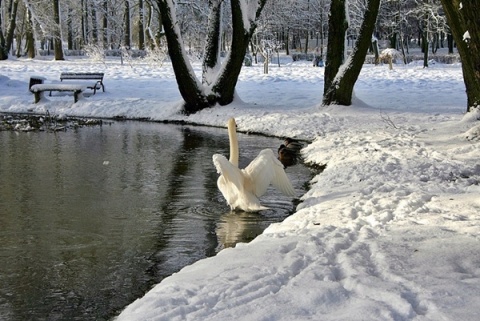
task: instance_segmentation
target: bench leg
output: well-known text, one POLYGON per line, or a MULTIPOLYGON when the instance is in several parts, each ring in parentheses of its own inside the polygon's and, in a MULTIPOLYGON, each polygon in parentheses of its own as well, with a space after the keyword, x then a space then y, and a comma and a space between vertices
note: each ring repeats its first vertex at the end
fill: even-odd
POLYGON ((41 99, 42 98, 42 94, 43 92, 36 91, 38 92, 34 92, 34 103, 38 103, 41 99))
POLYGON ((74 103, 78 103, 77 102, 79 98, 79 93, 80 95, 81 91, 74 91, 74 103))

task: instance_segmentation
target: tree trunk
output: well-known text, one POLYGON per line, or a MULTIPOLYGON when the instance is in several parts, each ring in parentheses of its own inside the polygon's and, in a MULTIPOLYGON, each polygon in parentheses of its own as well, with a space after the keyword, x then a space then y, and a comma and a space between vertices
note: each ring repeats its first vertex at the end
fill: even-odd
POLYGON ((309 41, 309 34, 307 29, 306 33, 305 48, 305 55, 309 54, 308 53, 309 41))
POLYGON ((454 44, 453 35, 448 33, 447 38, 448 54, 453 54, 454 52, 453 48, 454 48, 453 42, 454 44))
POLYGON ((130 10, 130 5, 129 0, 125 0, 124 13, 124 46, 129 49, 130 49, 131 45, 131 29, 130 10))
POLYGON ((96 13, 95 4, 92 3, 91 6, 91 12, 92 30, 92 40, 94 45, 98 45, 98 29, 96 13))
POLYGON ((405 49, 405 41, 403 33, 402 33, 400 37, 400 42, 402 57, 404 64, 407 65, 407 59, 405 49))
POLYGON ((81 47, 82 49, 84 45, 87 44, 88 24, 88 11, 86 5, 87 5, 86 0, 81 0, 82 14, 81 20, 82 36, 81 43, 81 47))
POLYGON ((151 49, 154 50, 156 46, 155 39, 154 35, 152 34, 151 29, 153 17, 153 9, 152 5, 147 3, 148 7, 146 8, 148 8, 146 16, 147 16, 146 23, 144 31, 146 43, 146 46, 151 49))
POLYGON ((61 38, 60 25, 60 15, 59 0, 53 0, 53 6, 55 27, 54 38, 54 54, 55 60, 64 60, 63 50, 63 46, 61 38))
POLYGON ((324 98, 331 85, 339 69, 343 62, 345 54, 345 34, 348 27, 347 16, 346 18, 345 0, 333 0, 330 7, 329 26, 329 34, 328 38, 324 78, 324 98))
POLYGON ((477 108, 480 104, 480 8, 479 1, 441 0, 446 16, 460 55, 462 63, 462 67, 464 82, 466 87, 467 101, 467 111, 471 111, 473 108, 477 108), (470 39, 464 39, 465 31, 469 31, 470 39))
POLYGON ((68 8, 68 12, 67 29, 67 46, 68 50, 73 50, 74 46, 73 39, 73 31, 72 22, 73 18, 72 9, 70 8, 68 8))
POLYGON ((143 0, 139 0, 139 15, 138 40, 138 48, 141 50, 145 49, 145 45, 144 26, 144 7, 143 0))
POLYGON ((255 22, 258 18, 267 0, 260 0, 253 17, 247 17, 249 25, 247 27, 244 23, 244 17, 250 13, 242 11, 242 0, 231 0, 232 24, 232 45, 227 59, 221 73, 217 79, 214 86, 213 85, 212 90, 217 96, 217 103, 224 105, 230 104, 234 98, 235 88, 243 63, 249 42, 255 30, 256 26, 255 22))
POLYGON ((214 77, 218 71, 219 63, 220 45, 221 23, 221 13, 223 4, 223 0, 210 1, 210 12, 208 22, 207 38, 204 53, 204 57, 202 69, 202 83, 208 86, 212 84, 214 80, 214 77))
POLYGON ((342 69, 337 72, 333 80, 324 95, 323 100, 324 105, 338 104, 341 105, 351 105, 353 89, 364 63, 375 25, 380 5, 380 0, 369 0, 364 15, 364 19, 360 28, 359 35, 353 51, 345 63, 342 69))
POLYGON ((172 2, 168 0, 156 0, 161 14, 162 22, 166 37, 168 50, 179 90, 181 95, 185 102, 184 109, 185 113, 194 113, 202 109, 211 106, 204 92, 201 83, 197 80, 184 51, 180 31, 176 19, 175 12, 175 8, 172 7, 172 2))
MULTIPOLYGON (((4 60, 8 59, 8 50, 6 46, 6 40, 3 33, 2 28, 2 16, 0 13, 0 60, 4 60)), ((0 0, 0 6, 1 8, 1 4, 2 0, 0 0)))
POLYGON ((106 0, 104 0, 103 5, 103 20, 102 27, 103 39, 103 47, 105 50, 109 49, 108 32, 108 1, 106 0))
POLYGON ((428 50, 429 44, 427 32, 426 31, 422 33, 422 43, 423 61, 423 67, 426 68, 428 67, 428 50))
POLYGON ((26 8, 26 13, 27 17, 26 18, 27 22, 26 29, 26 47, 27 57, 31 59, 35 58, 35 53, 36 55, 35 48, 35 40, 33 30, 33 23, 31 14, 30 9, 27 5, 26 8))
POLYGON ((25 23, 26 18, 26 14, 24 12, 23 14, 23 20, 21 25, 21 29, 20 31, 16 33, 16 56, 17 58, 21 57, 22 46, 22 37, 24 34, 25 23))
POLYGON ((246 4, 241 0, 231 0, 232 22, 232 42, 230 51, 221 69, 218 61, 220 36, 220 9, 222 0, 210 1, 211 11, 209 22, 205 56, 203 66, 202 84, 196 77, 190 64, 183 46, 182 40, 176 19, 173 4, 170 0, 156 0, 160 11, 169 53, 180 93, 185 102, 184 111, 189 114, 217 104, 226 105, 232 102, 234 98, 235 88, 243 63, 248 44, 256 27, 256 22, 266 1, 252 2, 247 4, 248 8, 244 8, 246 4))
POLYGON ((390 48, 392 48, 397 49, 398 45, 398 43, 397 32, 393 32, 392 36, 390 38, 390 48))
POLYGON ((0 59, 3 58, 2 60, 8 59, 8 52, 9 52, 11 47, 12 47, 14 37, 14 33, 16 26, 16 19, 19 0, 14 0, 13 2, 9 20, 9 23, 7 32, 5 42, 2 46, 2 53, 0 53, 0 59))
POLYGON ((289 45, 290 41, 290 31, 287 27, 285 39, 285 49, 287 57, 289 54, 290 56, 290 49, 289 45))

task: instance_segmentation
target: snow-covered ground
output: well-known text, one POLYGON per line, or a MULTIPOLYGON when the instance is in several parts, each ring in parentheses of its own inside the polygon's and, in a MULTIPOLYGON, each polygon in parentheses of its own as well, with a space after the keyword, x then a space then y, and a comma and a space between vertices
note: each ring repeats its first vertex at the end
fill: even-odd
MULTIPOLYGON (((224 126, 229 117, 235 117, 240 131, 264 133, 281 137, 289 136, 311 142, 302 152, 306 162, 327 165, 326 170, 311 180, 311 189, 304 195, 296 213, 281 223, 273 224, 252 242, 221 251, 217 256, 197 262, 166 279, 125 309, 117 320, 254 320, 258 321, 339 320, 480 320, 480 117, 480 113, 466 113, 466 97, 460 66, 433 64, 426 70, 420 64, 396 65, 392 71, 386 66, 365 66, 356 85, 356 97, 353 106, 320 107, 323 88, 323 68, 313 68, 309 62, 285 63, 280 67, 272 64, 268 75, 264 75, 262 66, 244 67, 237 87, 238 99, 229 106, 212 108, 187 117, 178 113, 180 98, 170 65, 156 66, 135 62, 123 65, 117 60, 102 62, 71 58, 64 62, 55 62, 48 59, 0 61, 0 111, 44 113, 104 117, 122 116, 163 120, 180 120, 207 125, 224 126), (72 97, 49 97, 38 104, 33 104, 33 96, 27 89, 30 76, 39 75, 57 81, 61 71, 104 71, 106 92, 83 98, 74 105, 72 97)), ((201 66, 195 62, 194 66, 198 73, 201 66)))

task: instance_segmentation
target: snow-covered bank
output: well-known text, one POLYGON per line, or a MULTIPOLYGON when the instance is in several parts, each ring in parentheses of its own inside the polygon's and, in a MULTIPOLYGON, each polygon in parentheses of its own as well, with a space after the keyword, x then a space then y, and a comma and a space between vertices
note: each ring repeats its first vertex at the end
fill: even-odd
POLYGON ((263 75, 261 66, 243 69, 238 86, 239 99, 229 106, 212 108, 188 117, 177 114, 179 97, 170 65, 159 68, 140 64, 121 66, 117 60, 101 64, 79 59, 65 62, 39 61, 0 61, 0 111, 49 113, 106 117, 119 116, 186 121, 223 127, 229 117, 235 116, 240 130, 280 136, 289 136, 313 141, 302 151, 306 161, 327 165, 326 170, 311 181, 311 190, 304 195, 296 213, 283 222, 271 226, 251 243, 224 250, 215 257, 200 261, 169 277, 123 311, 118 320, 478 320, 480 316, 477 307, 480 302, 480 163, 480 129, 479 114, 464 115, 466 100, 460 65, 434 65, 427 70, 415 65, 397 66, 391 71, 385 66, 365 66, 357 85, 355 104, 350 107, 319 107, 323 85, 323 68, 312 68, 309 63, 284 64, 281 68, 270 67, 270 75, 263 75), (73 104, 71 97, 54 97, 35 105, 27 87, 30 75, 40 75, 57 80, 60 71, 104 71, 107 93, 99 93, 73 104))

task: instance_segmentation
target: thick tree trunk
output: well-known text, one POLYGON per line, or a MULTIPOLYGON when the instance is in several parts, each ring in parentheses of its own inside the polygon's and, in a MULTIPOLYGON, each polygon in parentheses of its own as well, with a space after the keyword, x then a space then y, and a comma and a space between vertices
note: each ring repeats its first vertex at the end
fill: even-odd
POLYGON ((31 15, 30 9, 27 5, 26 9, 26 13, 27 17, 26 18, 27 22, 26 29, 26 47, 27 57, 32 59, 35 58, 35 40, 33 30, 33 23, 31 15))
POLYGON ((181 37, 176 20, 175 13, 175 9, 172 7, 173 3, 169 0, 157 0, 167 41, 168 52, 170 57, 180 93, 185 102, 184 109, 186 113, 194 113, 202 109, 210 106, 214 102, 209 102, 203 90, 202 84, 198 82, 186 57, 186 53, 184 51, 181 37))
POLYGON ((193 113, 216 104, 226 105, 232 102, 234 98, 235 88, 243 63, 247 47, 256 26, 255 22, 258 18, 267 0, 249 3, 246 9, 242 0, 231 0, 232 22, 232 37, 231 50, 220 69, 219 54, 219 45, 221 34, 220 29, 220 16, 221 0, 209 1, 212 11, 209 21, 206 52, 203 68, 202 84, 196 77, 186 55, 176 20, 174 7, 172 0, 156 0, 161 14, 162 24, 164 28, 168 48, 180 93, 185 102, 184 111, 188 113, 193 113), (255 11, 252 11, 252 4, 255 5, 255 11))
POLYGON ((254 16, 245 18, 248 14, 247 12, 243 12, 242 9, 241 0, 231 0, 232 22, 232 42, 230 51, 221 74, 218 77, 212 90, 217 96, 217 103, 224 105, 230 104, 234 98, 235 88, 243 63, 248 44, 255 30, 256 26, 255 22, 258 18, 267 0, 260 0, 254 16), (244 24, 245 20, 248 20, 249 25, 244 24))
POLYGON ((64 60, 63 50, 63 46, 61 38, 60 25, 60 15, 59 0, 53 0, 54 22, 55 22, 54 43, 54 54, 55 60, 64 60))
POLYGON ((380 0, 369 0, 364 15, 364 21, 363 21, 360 29, 358 38, 352 53, 339 71, 324 94, 323 101, 324 105, 338 104, 339 105, 351 105, 354 86, 357 80, 365 60, 365 57, 369 48, 379 9, 380 4, 380 0))
MULTIPOLYGON (((8 50, 6 46, 6 40, 3 33, 2 28, 2 16, 0 13, 0 60, 4 60, 8 59, 8 50)), ((1 6, 2 0, 0 0, 0 8, 1 6)))
POLYGON ((96 11, 95 6, 92 2, 91 7, 91 12, 92 30, 92 40, 94 45, 98 45, 98 29, 96 11))
POLYGON ((104 0, 103 5, 103 12, 102 25, 103 43, 103 47, 105 50, 109 49, 108 32, 108 1, 106 0, 104 0))
POLYGON ((154 50, 156 46, 154 34, 151 31, 152 22, 153 18, 153 9, 152 5, 147 3, 148 5, 146 15, 146 23, 144 31, 145 36, 146 46, 152 50, 154 50))
POLYGON ((127 49, 131 47, 131 34, 130 29, 131 31, 130 9, 130 5, 129 0, 125 0, 124 11, 124 45, 127 49))
POLYGON ((202 71, 202 83, 208 86, 211 85, 215 78, 218 71, 219 63, 220 44, 221 24, 221 15, 223 0, 210 1, 210 12, 208 22, 207 38, 204 53, 204 57, 202 71))
POLYGON ((425 32, 423 33, 422 34, 422 43, 423 61, 423 66, 424 68, 428 68, 428 50, 429 44, 428 37, 426 32, 425 32))
POLYGON ((347 16, 346 18, 345 0, 333 0, 330 7, 329 24, 329 34, 328 38, 324 78, 324 96, 325 96, 331 85, 338 71, 344 60, 345 52, 345 34, 348 27, 347 16))
POLYGON ((455 0, 441 0, 446 16, 460 55, 462 63, 462 67, 464 82, 466 87, 467 101, 467 111, 480 106, 480 0, 467 1, 455 0), (468 30, 469 38, 464 38, 468 30))
POLYGON ((72 12, 73 12, 71 8, 69 8, 68 11, 67 30, 67 46, 68 50, 72 50, 74 49, 73 30, 72 24, 73 16, 72 12))
POLYGON ((139 18, 138 37, 139 40, 138 47, 141 50, 145 49, 145 44, 144 25, 144 5, 143 0, 139 0, 139 18))
POLYGON ((8 52, 9 52, 11 47, 12 47, 14 37, 14 33, 16 26, 16 19, 19 0, 14 0, 12 6, 12 8, 10 12, 8 29, 6 35, 6 39, 2 40, 3 36, 4 35, 0 36, 0 60, 3 60, 8 59, 8 52))
POLYGON ((88 32, 88 16, 87 1, 85 0, 81 0, 82 13, 81 24, 82 32, 81 47, 82 49, 84 45, 88 43, 88 36, 87 38, 88 32))
POLYGON ((380 61, 379 55, 380 57, 379 49, 378 40, 376 37, 372 42, 372 47, 374 54, 375 59, 374 64, 377 65, 381 62, 380 61))
POLYGON ((287 27, 285 38, 285 48, 287 57, 289 54, 290 56, 290 46, 289 48, 290 40, 290 31, 287 27))
POLYGON ((454 44, 453 35, 449 34, 448 33, 447 38, 448 54, 453 54, 454 52, 453 47, 454 49, 454 44))

